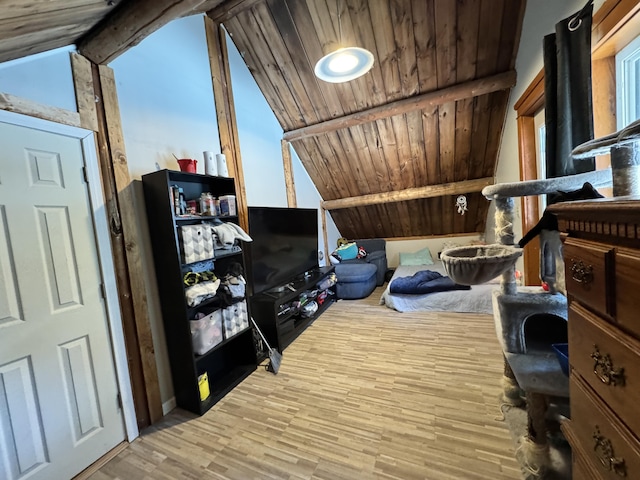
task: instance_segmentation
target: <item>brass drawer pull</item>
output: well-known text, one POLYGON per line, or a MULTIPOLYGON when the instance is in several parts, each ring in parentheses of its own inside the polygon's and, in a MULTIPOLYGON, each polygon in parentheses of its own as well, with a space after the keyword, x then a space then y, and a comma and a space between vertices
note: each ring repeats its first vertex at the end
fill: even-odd
POLYGON ((603 436, 600 432, 598 425, 596 425, 592 437, 594 440, 594 450, 602 465, 610 471, 622 477, 627 477, 625 460, 622 458, 615 458, 612 443, 609 439, 603 436))
POLYGON ((572 278, 575 282, 580 283, 587 285, 593 281, 593 265, 585 265, 582 260, 576 261, 575 259, 571 259, 571 265, 570 269, 572 278))
POLYGON ((597 345, 593 345, 594 350, 590 356, 594 361, 593 373, 601 380, 601 382, 607 385, 618 386, 624 386, 626 381, 624 373, 624 368, 614 368, 611 358, 609 354, 601 354, 597 345))

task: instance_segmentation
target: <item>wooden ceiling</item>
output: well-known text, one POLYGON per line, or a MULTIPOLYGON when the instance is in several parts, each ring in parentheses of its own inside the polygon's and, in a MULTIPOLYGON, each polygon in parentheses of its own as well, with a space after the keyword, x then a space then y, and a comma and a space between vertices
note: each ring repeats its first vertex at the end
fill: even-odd
POLYGON ((176 17, 204 12, 227 29, 273 111, 332 214, 343 237, 408 237, 484 231, 488 204, 479 191, 494 175, 510 89, 515 83, 514 66, 526 0, 99 0, 10 0, 0 5, 0 62, 76 42, 81 53, 96 63, 106 63, 176 17), (316 61, 341 45, 361 46, 371 51, 376 59, 372 70, 361 78, 342 84, 330 84, 317 79, 312 72, 316 61), (456 213, 456 195, 465 193, 470 208, 464 216, 456 213))

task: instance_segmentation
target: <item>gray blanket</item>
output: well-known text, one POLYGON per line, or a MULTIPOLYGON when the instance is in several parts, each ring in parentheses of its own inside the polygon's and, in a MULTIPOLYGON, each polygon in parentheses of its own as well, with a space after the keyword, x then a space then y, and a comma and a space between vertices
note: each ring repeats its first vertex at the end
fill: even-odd
POLYGON ((420 311, 469 313, 479 313, 492 314, 492 292, 499 288, 499 279, 482 285, 475 285, 469 290, 458 290, 417 295, 409 294, 391 293, 389 287, 396 278, 413 276, 416 272, 427 269, 447 275, 443 265, 438 261, 435 265, 423 266, 399 266, 396 270, 380 299, 380 303, 401 312, 420 311))

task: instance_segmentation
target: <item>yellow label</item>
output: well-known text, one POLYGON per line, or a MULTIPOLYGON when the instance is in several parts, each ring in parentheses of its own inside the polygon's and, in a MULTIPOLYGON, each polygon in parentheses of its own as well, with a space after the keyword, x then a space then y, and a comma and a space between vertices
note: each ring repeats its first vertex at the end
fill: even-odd
POLYGON ((208 379, 208 375, 209 374, 205 373, 198 377, 198 383, 200 396, 200 400, 202 401, 206 400, 209 396, 210 395, 210 391, 208 379))

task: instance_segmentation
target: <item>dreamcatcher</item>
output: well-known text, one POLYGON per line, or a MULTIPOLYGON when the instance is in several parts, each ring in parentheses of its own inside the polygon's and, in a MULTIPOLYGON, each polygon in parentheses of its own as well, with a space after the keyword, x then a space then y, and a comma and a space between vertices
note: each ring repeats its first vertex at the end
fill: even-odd
POLYGON ((467 199, 465 195, 460 195, 456 198, 456 202, 455 204, 457 208, 457 212, 462 215, 467 211, 468 211, 467 204, 467 199))

